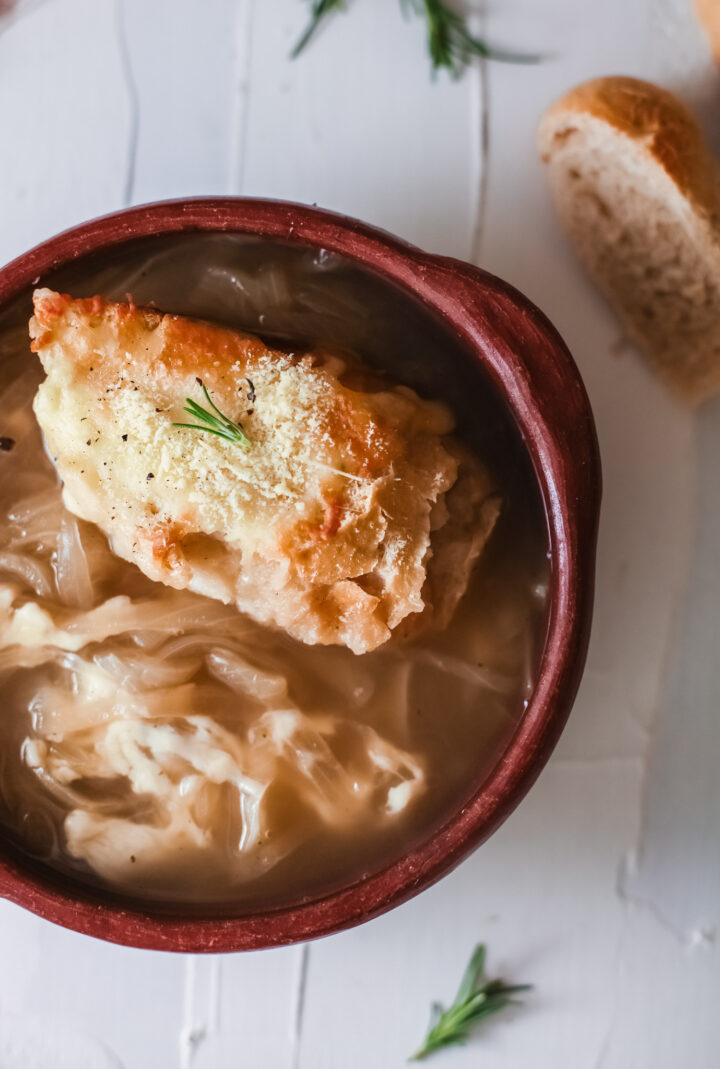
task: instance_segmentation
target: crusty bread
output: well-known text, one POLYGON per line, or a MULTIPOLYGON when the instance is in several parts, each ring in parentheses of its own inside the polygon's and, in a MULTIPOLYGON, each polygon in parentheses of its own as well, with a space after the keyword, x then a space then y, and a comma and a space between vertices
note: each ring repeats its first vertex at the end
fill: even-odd
POLYGON ((117 555, 136 564, 150 578, 230 603, 260 622, 276 625, 306 643, 342 644, 361 654, 404 632, 446 623, 464 592, 472 566, 490 534, 500 508, 489 475, 477 459, 450 434, 453 418, 444 405, 419 398, 413 391, 349 366, 347 359, 320 352, 290 354, 270 349, 259 339, 207 323, 96 298, 77 299, 45 289, 35 291, 31 336, 47 376, 39 387, 33 407, 64 485, 63 498, 69 509, 106 532, 117 555), (240 418, 249 435, 248 449, 215 434, 199 433, 196 412, 188 420, 187 398, 201 406, 217 405, 232 428, 240 418))
POLYGON ((562 97, 544 116, 539 127, 539 150, 548 167, 556 206, 584 264, 616 308, 630 334, 668 384, 685 398, 697 402, 720 390, 720 185, 717 165, 694 118, 672 94, 649 83, 626 77, 609 77, 587 82, 562 97))
POLYGON ((695 8, 699 19, 707 34, 716 63, 720 66, 720 0, 694 0, 695 8))

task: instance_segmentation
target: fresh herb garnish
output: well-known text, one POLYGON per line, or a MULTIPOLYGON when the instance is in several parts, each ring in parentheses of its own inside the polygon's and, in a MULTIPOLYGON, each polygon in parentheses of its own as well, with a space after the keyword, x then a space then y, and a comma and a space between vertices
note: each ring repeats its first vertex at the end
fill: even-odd
POLYGON ((323 21, 327 16, 344 8, 344 0, 312 0, 309 24, 291 53, 291 58, 296 58, 305 48, 313 37, 323 21))
POLYGON ((519 1004, 514 995, 531 989, 531 985, 508 985, 501 979, 488 981, 484 972, 486 949, 482 944, 475 948, 466 970, 454 1002, 446 1011, 440 1003, 433 1003, 428 1032, 422 1045, 411 1057, 411 1061, 422 1060, 437 1051, 453 1045, 463 1045, 469 1036, 471 1029, 488 1017, 510 1005, 519 1004))
MULTIPOLYGON (((471 33, 466 18, 450 8, 445 0, 399 0, 406 14, 412 14, 425 18, 427 30, 427 44, 433 72, 446 69, 456 78, 478 57, 505 62, 524 63, 537 63, 541 56, 511 52, 494 47, 471 33)), ((294 59, 303 51, 327 17, 345 9, 345 0, 312 0, 309 24, 291 54, 294 59)))
POLYGON ((459 77, 475 58, 479 57, 503 62, 520 63, 538 63, 540 56, 512 52, 497 48, 474 36, 469 30, 466 18, 449 8, 445 0, 400 0, 405 12, 424 15, 427 25, 427 45, 434 73, 446 68, 453 77, 459 77))
POLYGON ((174 422, 173 426, 182 427, 214 434, 226 440, 243 448, 249 448, 251 444, 239 422, 234 422, 217 408, 211 399, 205 385, 201 382, 203 393, 213 411, 209 411, 198 404, 190 398, 186 398, 186 403, 183 410, 196 419, 198 423, 186 423, 174 422))

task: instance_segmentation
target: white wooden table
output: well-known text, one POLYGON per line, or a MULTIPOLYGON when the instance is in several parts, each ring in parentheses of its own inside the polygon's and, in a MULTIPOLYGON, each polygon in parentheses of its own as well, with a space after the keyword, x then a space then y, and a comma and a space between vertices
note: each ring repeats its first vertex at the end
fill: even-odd
POLYGON ((393 0, 356 0, 298 63, 286 59, 307 12, 298 0, 26 0, 0 23, 0 258, 3 262, 63 227, 127 204, 178 195, 244 193, 315 202, 377 223, 429 249, 474 260, 521 287, 548 312, 568 341, 585 377, 597 418, 606 476, 595 625, 586 677, 566 734, 535 789, 496 836, 443 883, 376 922, 310 946, 244 955, 200 958, 127 950, 66 932, 0 901, 0 1068, 251 1069, 390 1069, 401 1066, 424 1032, 430 1000, 451 998, 473 943, 488 941, 491 969, 537 985, 525 1008, 499 1020, 466 1048, 438 1056, 437 1067, 501 1069, 712 1069, 720 1064, 720 1032, 716 1026, 720 960, 715 940, 720 911, 719 661, 720 645, 720 402, 694 417, 673 405, 622 340, 615 320, 579 271, 555 224, 532 140, 538 115, 556 94, 590 75, 622 72, 655 78, 678 89, 720 130, 720 84, 686 0, 491 0, 484 18, 485 32, 499 43, 550 54, 541 67, 479 67, 458 83, 429 79, 419 26, 404 26, 393 0))

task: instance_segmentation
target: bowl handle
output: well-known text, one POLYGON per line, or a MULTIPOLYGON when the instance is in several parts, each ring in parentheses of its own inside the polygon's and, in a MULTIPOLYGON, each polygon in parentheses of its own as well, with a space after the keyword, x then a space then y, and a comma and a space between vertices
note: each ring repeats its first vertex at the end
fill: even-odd
MULTIPOLYGON (((589 639, 593 597, 595 560, 602 481, 599 450, 591 406, 577 366, 557 330, 537 307, 509 284, 482 270, 454 259, 417 255, 416 266, 420 284, 415 287, 439 312, 451 330, 482 355, 483 364, 510 411, 529 452, 542 495, 548 527, 550 557, 552 564, 550 610, 544 655, 563 667, 554 689, 565 688, 565 699, 577 689, 589 639)), ((563 723, 556 723, 554 729, 558 735, 563 723)))

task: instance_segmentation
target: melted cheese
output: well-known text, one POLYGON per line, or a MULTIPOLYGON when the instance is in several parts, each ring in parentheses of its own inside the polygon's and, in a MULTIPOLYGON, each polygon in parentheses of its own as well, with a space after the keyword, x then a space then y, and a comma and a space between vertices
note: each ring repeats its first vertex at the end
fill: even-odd
POLYGON ((227 860, 240 880, 255 877, 294 848, 293 834, 273 835, 265 800, 268 790, 281 779, 292 790, 295 806, 307 806, 327 827, 355 827, 366 821, 374 799, 385 820, 393 820, 426 786, 422 760, 387 741, 368 725, 345 722, 331 715, 309 716, 288 700, 282 708, 266 710, 247 732, 231 732, 196 709, 202 703, 193 684, 142 693, 128 691, 98 665, 79 656, 71 660, 72 688, 48 684, 33 700, 33 723, 38 735, 24 740, 23 761, 70 809, 63 825, 69 853, 88 862, 99 875, 128 886, 182 863, 189 854, 211 849, 215 839, 235 832, 227 860), (93 804, 82 791, 83 781, 126 786, 144 805, 127 816, 93 804))
POLYGON ((35 399, 35 411, 64 484, 64 502, 77 515, 103 528, 117 554, 137 564, 151 578, 231 603, 261 622, 277 625, 307 643, 342 643, 359 653, 377 647, 412 616, 428 622, 440 603, 451 611, 465 587, 470 569, 498 514, 488 479, 477 462, 448 436, 453 424, 445 407, 420 400, 411 390, 371 379, 337 358, 316 354, 297 356, 268 349, 259 339, 206 324, 100 299, 77 300, 44 290, 36 291, 31 333, 47 375, 35 399), (251 445, 247 449, 204 432, 175 426, 193 420, 182 411, 188 397, 208 408, 200 384, 229 419, 241 421, 251 445), (429 581, 431 568, 440 569, 438 546, 452 548, 454 583, 452 596, 429 581), (465 481, 465 516, 455 525, 449 494, 461 474, 465 481))

